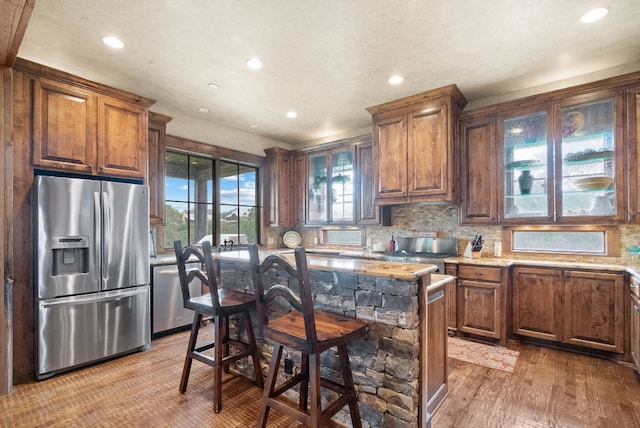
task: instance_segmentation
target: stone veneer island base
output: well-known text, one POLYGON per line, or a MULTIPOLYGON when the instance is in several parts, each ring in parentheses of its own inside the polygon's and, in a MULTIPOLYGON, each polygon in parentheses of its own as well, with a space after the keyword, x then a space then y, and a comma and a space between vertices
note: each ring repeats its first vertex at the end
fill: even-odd
MULTIPOLYGON (((308 262, 315 309, 357 318, 368 321, 367 335, 349 344, 349 355, 357 391, 363 427, 429 427, 434 412, 447 394, 447 353, 446 284, 454 279, 450 276, 433 274, 436 266, 420 264, 409 264, 309 255, 308 262)), ((253 293, 253 287, 246 250, 215 254, 219 262, 223 287, 253 293)), ((333 349, 322 354, 323 377, 341 379, 339 361, 333 349)), ((268 285, 278 283, 297 290, 297 282, 288 278, 285 272, 272 269, 268 285)), ((267 369, 273 346, 262 339, 260 332, 256 331, 258 343, 262 356, 263 374, 267 369)), ((349 411, 343 409, 333 419, 350 427, 349 411)), ((243 361, 236 366, 237 370, 253 376, 251 365, 243 361)), ((291 354, 296 371, 299 366, 301 356, 291 354)), ((281 253, 294 264, 293 254, 281 253)), ((261 260, 269 253, 260 253, 261 260)), ((323 389, 323 394, 333 393, 323 389)))

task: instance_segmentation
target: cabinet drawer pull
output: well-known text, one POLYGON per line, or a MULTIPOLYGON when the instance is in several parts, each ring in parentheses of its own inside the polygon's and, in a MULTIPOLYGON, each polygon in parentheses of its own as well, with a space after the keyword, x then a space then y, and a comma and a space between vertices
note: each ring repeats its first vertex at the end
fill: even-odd
POLYGON ((639 306, 635 304, 633 304, 633 310, 636 312, 640 312, 640 306, 639 306))

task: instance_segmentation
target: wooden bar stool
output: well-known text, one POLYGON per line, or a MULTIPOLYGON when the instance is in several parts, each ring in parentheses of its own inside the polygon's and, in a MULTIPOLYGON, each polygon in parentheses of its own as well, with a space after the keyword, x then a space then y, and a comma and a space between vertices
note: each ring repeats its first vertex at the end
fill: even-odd
POLYGON ((359 320, 313 310, 313 306, 305 248, 299 247, 295 249, 296 267, 292 266, 286 259, 271 254, 260 264, 257 245, 249 245, 250 265, 255 289, 259 321, 263 337, 274 342, 274 349, 258 416, 257 427, 266 427, 270 407, 291 417, 309 427, 319 427, 327 424, 333 415, 348 404, 353 427, 361 427, 361 420, 347 350, 347 344, 354 339, 365 335, 366 324, 359 320), (279 385, 276 385, 279 368, 284 346, 301 353, 301 372, 279 385), (321 377, 320 354, 332 347, 337 347, 343 379, 343 384, 321 377), (271 267, 280 267, 298 281, 300 296, 284 285, 272 285, 265 291, 265 274, 271 267), (269 307, 276 297, 284 298, 293 308, 290 312, 276 318, 269 318, 269 307), (322 409, 321 406, 321 387, 329 389, 337 393, 339 397, 322 409), (300 384, 299 403, 295 404, 285 400, 279 395, 300 384))
POLYGON ((214 368, 213 408, 217 414, 222 408, 221 388, 222 371, 229 372, 229 365, 237 360, 247 357, 252 358, 257 385, 262 388, 264 383, 249 310, 256 307, 255 297, 250 294, 218 288, 218 274, 215 262, 212 257, 210 243, 205 241, 202 246, 202 252, 191 245, 183 249, 181 241, 173 241, 178 267, 184 307, 195 311, 189 342, 180 384, 180 392, 185 393, 193 359, 197 360, 214 368), (237 314, 242 315, 248 339, 247 343, 228 337, 229 317, 237 314), (213 318, 214 328, 214 340, 197 346, 197 339, 203 316, 213 318), (209 288, 209 293, 195 297, 190 296, 189 284, 196 278, 209 288), (185 263, 194 262, 194 258, 204 265, 205 271, 193 270, 186 272, 185 263), (212 357, 203 352, 214 347, 214 356, 212 357), (230 354, 230 344, 239 350, 236 354, 230 354))

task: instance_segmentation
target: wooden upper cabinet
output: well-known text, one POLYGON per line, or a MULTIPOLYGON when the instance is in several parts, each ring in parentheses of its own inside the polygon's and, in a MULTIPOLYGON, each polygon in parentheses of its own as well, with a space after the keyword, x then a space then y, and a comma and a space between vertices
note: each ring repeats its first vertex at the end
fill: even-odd
POLYGON ((452 188, 447 181, 455 177, 447 172, 451 164, 450 160, 455 158, 449 152, 452 148, 447 140, 449 136, 447 131, 448 123, 447 104, 443 103, 419 112, 410 114, 408 118, 409 141, 412 143, 408 145, 408 192, 410 196, 444 195, 445 200, 452 200, 446 194, 452 188))
POLYGON ((497 210, 498 206, 497 191, 495 128, 495 119, 491 117, 482 117, 461 121, 459 125, 459 131, 461 158, 460 178, 461 212, 461 224, 495 224, 498 220, 497 210))
POLYGON ((34 81, 33 100, 33 132, 34 136, 33 149, 33 165, 37 167, 69 170, 74 172, 91 174, 95 173, 95 152, 97 140, 96 131, 96 96, 89 91, 56 81, 41 78, 34 81))
POLYGON ((629 188, 629 220, 637 222, 640 218, 640 155, 638 157, 640 141, 640 86, 632 88, 627 91, 627 109, 628 113, 627 132, 626 138, 627 144, 627 154, 629 161, 629 165, 627 169, 629 188))
POLYGON ((114 176, 145 177, 147 162, 148 132, 148 117, 146 108, 109 97, 98 96, 98 143, 97 147, 98 173, 102 175, 114 176))
POLYGON ((165 160, 166 142, 166 125, 173 118, 160 114, 149 112, 149 118, 148 141, 148 159, 147 178, 146 182, 149 187, 149 203, 150 223, 153 227, 164 223, 165 201, 165 178, 166 164, 165 160))
POLYGON ((267 187, 268 195, 265 195, 265 203, 268 222, 268 226, 273 227, 293 226, 292 215, 292 207, 294 195, 291 189, 291 177, 292 155, 290 151, 277 147, 265 149, 267 160, 267 187))
POLYGON ((639 221, 640 217, 640 157, 637 152, 640 141, 640 99, 639 72, 513 100, 464 112, 459 118, 461 217, 461 224, 504 224, 511 225, 548 224, 607 224, 639 221))
POLYGON ((396 116, 388 118, 382 118, 374 124, 374 138, 375 142, 373 150, 373 155, 375 160, 374 169, 375 196, 376 202, 381 199, 404 199, 407 195, 407 116, 396 116))
POLYGON ((293 223, 296 225, 302 225, 306 223, 306 209, 307 205, 306 190, 307 159, 304 153, 294 153, 292 161, 292 194, 291 196, 293 200, 293 223))
POLYGON ((357 213, 356 222, 360 224, 380 224, 381 220, 381 211, 380 207, 374 204, 375 193, 374 178, 373 172, 374 166, 373 148, 371 142, 356 145, 356 168, 357 172, 356 177, 358 184, 356 193, 358 198, 356 203, 357 213))
POLYGON ((18 58, 14 68, 25 72, 24 77, 33 82, 32 116, 33 124, 33 147, 32 164, 38 168, 94 175, 145 179, 147 164, 148 107, 155 101, 76 77, 63 72, 18 58))
POLYGON ((434 201, 457 201, 457 155, 455 146, 455 121, 466 101, 454 84, 446 87, 368 108, 373 120, 373 152, 376 162, 374 166, 374 178, 376 187, 375 203, 381 205, 434 201))

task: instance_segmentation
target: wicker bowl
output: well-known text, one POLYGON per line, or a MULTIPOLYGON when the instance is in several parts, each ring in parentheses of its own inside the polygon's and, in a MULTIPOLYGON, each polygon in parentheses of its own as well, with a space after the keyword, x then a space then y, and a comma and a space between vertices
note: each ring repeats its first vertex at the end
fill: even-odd
POLYGON ((604 176, 596 176, 592 177, 587 177, 575 180, 575 183, 578 188, 585 190, 601 190, 609 188, 613 184, 614 180, 610 177, 604 176))

